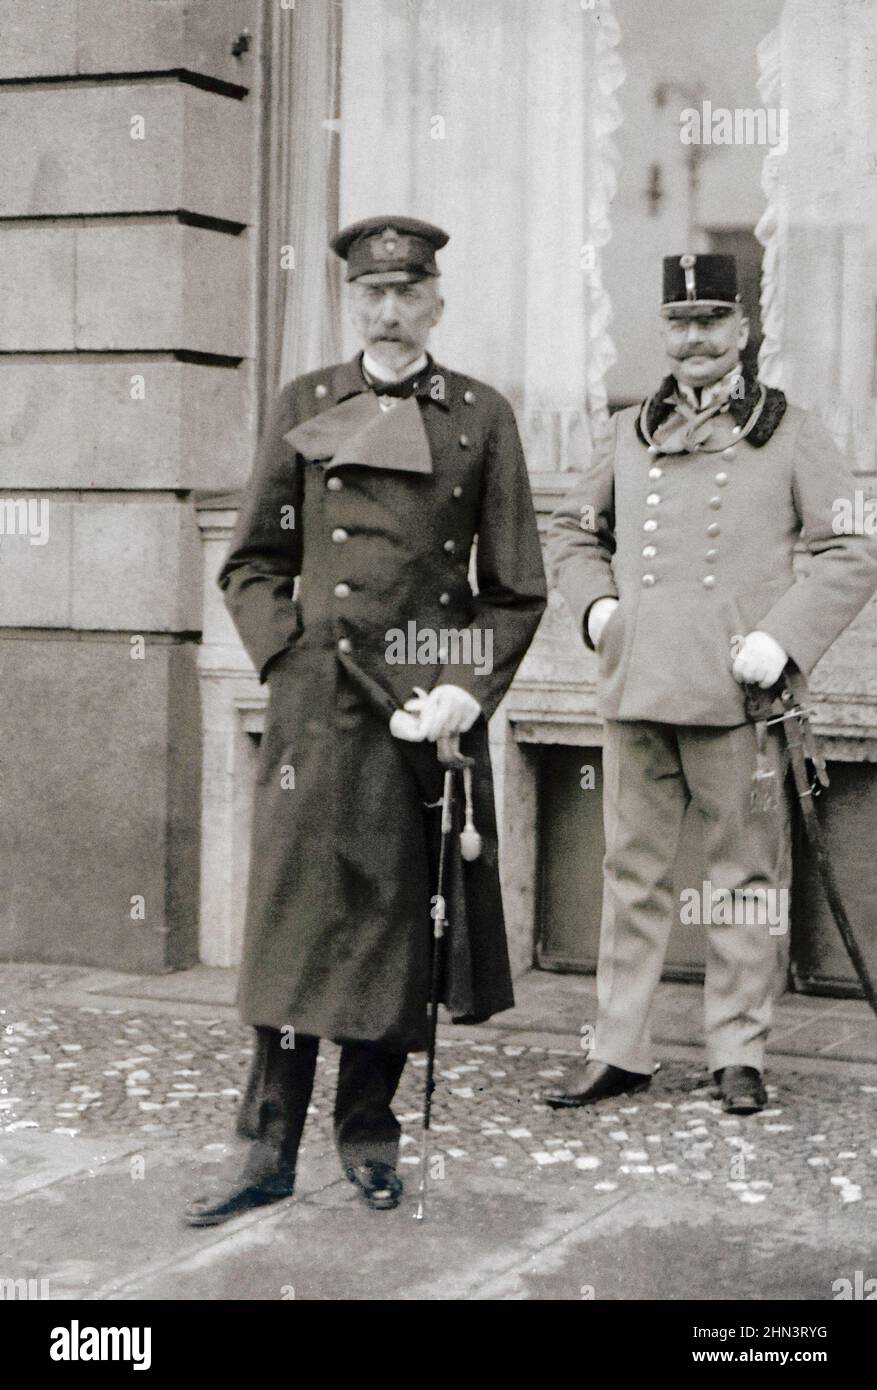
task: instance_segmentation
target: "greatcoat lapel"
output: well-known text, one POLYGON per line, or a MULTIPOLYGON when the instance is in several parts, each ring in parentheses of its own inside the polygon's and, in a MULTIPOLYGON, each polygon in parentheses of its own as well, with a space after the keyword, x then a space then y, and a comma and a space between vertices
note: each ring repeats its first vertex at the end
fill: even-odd
POLYGON ((396 401, 390 409, 383 409, 373 392, 353 396, 306 420, 287 433, 283 438, 301 455, 312 460, 328 461, 328 467, 352 464, 379 469, 431 474, 433 470, 431 451, 418 404, 414 396, 396 401))

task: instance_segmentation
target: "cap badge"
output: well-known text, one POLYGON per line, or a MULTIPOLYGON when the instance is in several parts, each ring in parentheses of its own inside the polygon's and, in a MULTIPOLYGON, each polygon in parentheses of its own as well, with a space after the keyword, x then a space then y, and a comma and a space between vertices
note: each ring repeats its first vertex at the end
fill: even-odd
POLYGON ((379 260, 391 259, 397 256, 407 256, 407 238, 401 237, 394 228, 386 228, 379 237, 373 237, 370 241, 371 252, 374 259, 379 260))
POLYGON ((686 299, 690 302, 696 300, 696 288, 694 268, 696 263, 696 256, 690 253, 686 253, 680 257, 680 267, 684 270, 685 281, 686 299))

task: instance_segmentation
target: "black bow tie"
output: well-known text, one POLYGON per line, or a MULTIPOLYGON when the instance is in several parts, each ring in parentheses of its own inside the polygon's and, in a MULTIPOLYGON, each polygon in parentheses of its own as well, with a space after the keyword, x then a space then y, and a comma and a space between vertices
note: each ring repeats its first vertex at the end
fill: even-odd
POLYGON ((398 382, 384 382, 370 375, 363 364, 361 370, 364 378, 372 391, 377 395, 401 398, 406 398, 414 394, 422 377, 422 371, 418 371, 398 382))

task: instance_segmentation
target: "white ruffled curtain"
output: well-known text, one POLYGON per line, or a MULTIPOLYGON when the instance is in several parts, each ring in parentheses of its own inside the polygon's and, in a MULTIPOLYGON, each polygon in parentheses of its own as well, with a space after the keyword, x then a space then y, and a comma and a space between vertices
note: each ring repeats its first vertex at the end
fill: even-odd
POLYGON ((861 471, 876 469, 877 403, 875 380, 877 309, 877 4, 872 0, 787 0, 778 25, 759 48, 760 92, 765 105, 788 111, 789 152, 766 156, 762 180, 768 204, 755 232, 765 247, 762 296, 764 339, 760 355, 760 372, 766 383, 782 387, 794 402, 816 409, 861 471))
POLYGON ((590 455, 591 428, 606 411, 605 373, 616 357, 609 332, 611 308, 602 283, 600 255, 610 236, 609 205, 615 190, 617 155, 610 135, 622 119, 614 94, 625 76, 617 48, 619 33, 610 0, 548 0, 344 0, 340 121, 340 222, 381 212, 403 212, 439 223, 452 234, 440 257, 447 308, 433 345, 446 364, 482 377, 508 395, 516 408, 531 469, 558 471, 584 467, 590 455))

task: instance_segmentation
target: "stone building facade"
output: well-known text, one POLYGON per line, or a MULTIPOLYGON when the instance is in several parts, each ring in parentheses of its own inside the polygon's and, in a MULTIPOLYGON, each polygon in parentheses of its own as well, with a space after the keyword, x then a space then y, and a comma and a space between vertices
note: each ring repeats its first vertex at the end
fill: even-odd
POLYGON ((110 963, 133 970, 168 970, 197 960, 201 730, 197 661, 201 627, 201 546, 191 495, 195 488, 239 486, 252 451, 259 117, 259 5, 245 0, 113 0, 3 0, 0 10, 0 466, 6 527, 0 545, 0 739, 3 787, 0 952, 6 958, 110 963), (47 506, 48 540, 23 533, 21 499, 47 506))

